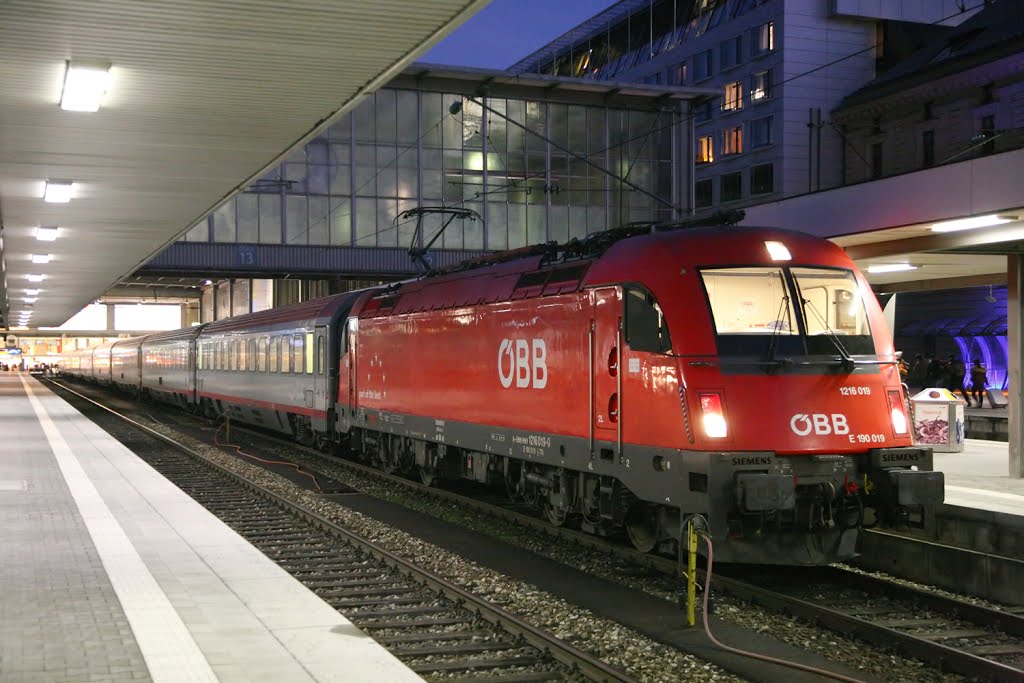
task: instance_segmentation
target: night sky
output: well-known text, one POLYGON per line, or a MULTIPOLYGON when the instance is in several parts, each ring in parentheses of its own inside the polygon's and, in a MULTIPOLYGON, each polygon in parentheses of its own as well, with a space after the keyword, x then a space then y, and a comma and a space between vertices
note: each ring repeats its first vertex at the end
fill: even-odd
POLYGON ((505 69, 547 43, 613 4, 617 0, 495 0, 418 60, 429 63, 497 69, 505 69))

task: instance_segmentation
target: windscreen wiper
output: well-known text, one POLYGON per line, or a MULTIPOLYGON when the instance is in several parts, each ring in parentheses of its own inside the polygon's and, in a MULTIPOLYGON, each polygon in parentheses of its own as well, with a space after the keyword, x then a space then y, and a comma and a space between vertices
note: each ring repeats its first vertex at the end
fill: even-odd
MULTIPOLYGON (((806 311, 809 308, 814 314, 823 328, 828 338, 840 353, 840 363, 844 370, 849 371, 853 370, 857 362, 849 353, 838 337, 828 324, 827 321, 816 308, 812 302, 808 299, 801 298, 806 311)), ((804 364, 815 364, 806 361, 804 364)))
POLYGON ((776 359, 775 355, 777 348, 777 344, 780 334, 780 330, 785 323, 782 317, 784 311, 788 311, 788 307, 789 299, 788 295, 784 294, 780 302, 780 307, 775 318, 772 323, 772 334, 769 343, 767 353, 768 367, 780 367, 775 364, 776 359))

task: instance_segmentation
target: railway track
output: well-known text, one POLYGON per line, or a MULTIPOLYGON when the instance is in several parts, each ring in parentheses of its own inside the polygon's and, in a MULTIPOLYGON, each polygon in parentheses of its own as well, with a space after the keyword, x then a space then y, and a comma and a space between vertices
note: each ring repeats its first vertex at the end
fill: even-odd
POLYGON ((123 421, 115 436, 133 442, 142 458, 395 655, 425 679, 504 683, 543 681, 635 681, 632 677, 480 598, 329 521, 322 516, 212 462, 182 444, 61 383, 53 384, 123 421))
MULTIPOLYGON (((831 630, 900 652, 944 671, 992 681, 1024 681, 1024 608, 993 609, 843 568, 776 569, 760 567, 753 572, 742 570, 717 571, 712 580, 713 590, 816 623, 831 630)), ((678 561, 640 552, 629 547, 566 527, 555 527, 539 514, 524 513, 521 506, 498 505, 380 471, 352 461, 335 458, 293 442, 243 427, 233 427, 256 437, 302 453, 317 461, 330 463, 441 500, 524 526, 572 543, 618 557, 627 562, 672 577, 678 576, 678 561)))
MULTIPOLYGON (((1024 609, 1012 608, 997 610, 841 568, 810 568, 798 571, 759 567, 755 569, 717 569, 711 581, 713 590, 812 622, 839 633, 845 634, 923 661, 943 671, 960 674, 975 679, 998 681, 1024 681, 1024 609)), ((490 503, 386 473, 351 461, 330 457, 314 449, 255 430, 233 425, 234 431, 309 457, 311 461, 329 463, 436 499, 457 504, 618 558, 669 577, 676 577, 679 567, 675 560, 638 552, 631 548, 565 527, 556 527, 538 515, 524 513, 521 509, 490 503)))

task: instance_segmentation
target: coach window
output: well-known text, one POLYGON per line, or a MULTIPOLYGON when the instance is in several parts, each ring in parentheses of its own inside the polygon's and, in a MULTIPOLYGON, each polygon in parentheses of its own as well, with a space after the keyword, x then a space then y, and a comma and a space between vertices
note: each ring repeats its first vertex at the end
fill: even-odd
POLYGON ((325 351, 324 346, 325 340, 323 336, 319 336, 317 339, 317 374, 322 375, 325 373, 325 351))
POLYGON ((229 343, 229 369, 232 371, 236 371, 238 369, 237 360, 237 341, 232 339, 229 343))
POLYGON ((639 287, 631 287, 626 290, 626 340, 632 350, 660 353, 667 353, 672 348, 666 323, 661 308, 649 292, 639 287))
POLYGON ((249 347, 249 361, 248 365, 250 373, 257 371, 258 361, 258 344, 257 339, 253 338, 248 341, 249 347))
POLYGON ((267 365, 267 340, 264 336, 257 340, 257 372, 265 372, 267 365))
POLYGON ((305 340, 305 369, 307 374, 313 374, 314 349, 313 338, 313 332, 307 332, 305 340))
POLYGON ((280 338, 281 347, 280 356, 280 371, 282 374, 289 373, 291 364, 290 335, 285 335, 280 338))
POLYGON ((293 365, 293 373, 300 374, 304 372, 303 365, 304 354, 303 347, 303 338, 301 334, 296 334, 292 337, 293 365))
POLYGON ((278 357, 279 359, 280 338, 276 336, 270 339, 269 366, 269 372, 273 373, 277 373, 279 369, 279 364, 278 357))

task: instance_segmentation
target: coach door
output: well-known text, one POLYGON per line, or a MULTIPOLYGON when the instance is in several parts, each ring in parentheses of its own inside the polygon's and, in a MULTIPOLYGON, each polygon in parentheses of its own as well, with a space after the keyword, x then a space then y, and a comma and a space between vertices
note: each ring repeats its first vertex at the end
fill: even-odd
POLYGON ((356 351, 355 347, 358 318, 351 318, 346 321, 342 338, 340 342, 340 361, 338 375, 338 389, 337 400, 339 407, 339 423, 347 424, 355 407, 355 384, 356 380, 355 371, 355 365, 356 351))
POLYGON ((314 394, 313 409, 318 412, 327 411, 328 392, 328 379, 327 328, 323 326, 317 326, 313 335, 313 390, 314 394))
POLYGON ((620 361, 622 345, 622 300, 621 289, 616 286, 591 290, 592 318, 590 337, 591 365, 591 445, 592 457, 608 460, 616 460, 621 451, 621 382, 620 361))

